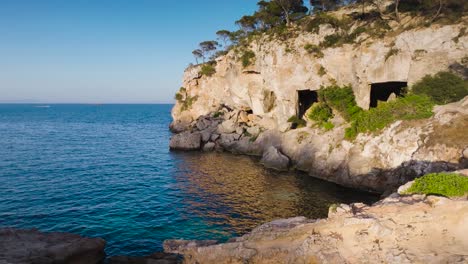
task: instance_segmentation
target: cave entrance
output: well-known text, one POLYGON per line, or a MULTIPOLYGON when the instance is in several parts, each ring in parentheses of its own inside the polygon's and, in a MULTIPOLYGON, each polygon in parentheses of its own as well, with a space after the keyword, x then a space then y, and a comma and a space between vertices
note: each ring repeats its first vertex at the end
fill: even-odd
POLYGON ((310 107, 312 104, 318 102, 318 96, 316 91, 306 90, 299 90, 301 91, 297 91, 298 95, 298 104, 297 114, 298 118, 302 118, 305 113, 310 107))
POLYGON ((377 107, 378 101, 387 101, 392 93, 393 93, 398 97, 402 95, 403 89, 405 87, 407 87, 407 82, 384 82, 380 83, 372 83, 371 85, 370 100, 370 108, 377 107))

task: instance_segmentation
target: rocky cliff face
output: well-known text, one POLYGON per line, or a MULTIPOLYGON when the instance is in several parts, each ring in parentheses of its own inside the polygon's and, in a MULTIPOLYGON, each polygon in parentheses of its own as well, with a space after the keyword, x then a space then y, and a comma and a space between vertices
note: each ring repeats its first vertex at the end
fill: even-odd
POLYGON ((466 219, 468 218, 468 200, 452 200, 442 197, 417 195, 402 197, 396 193, 370 207, 363 204, 339 205, 331 208, 328 219, 312 220, 301 217, 274 221, 258 227, 245 236, 231 240, 223 244, 214 244, 210 241, 206 242, 172 240, 165 242, 165 251, 184 254, 184 263, 468 263, 468 244, 466 219))
POLYGON ((468 121, 468 98, 452 105, 435 107, 435 116, 429 119, 408 121, 397 121, 377 134, 360 134, 354 141, 344 140, 344 131, 348 124, 338 115, 331 121, 335 127, 329 131, 309 127, 292 130, 288 118, 300 114, 303 102, 300 96, 330 84, 352 85, 357 104, 367 110, 371 104, 371 89, 377 85, 394 84, 411 85, 427 74, 432 74, 455 67, 467 70, 468 36, 463 33, 463 23, 452 25, 436 25, 429 27, 407 30, 378 39, 364 34, 359 36, 355 44, 346 44, 339 47, 323 49, 320 59, 304 50, 306 43, 317 44, 335 30, 323 24, 317 34, 305 33, 286 41, 269 40, 265 37, 253 42, 250 47, 255 53, 255 63, 247 67, 243 67, 234 51, 218 59, 215 74, 211 76, 201 76, 199 66, 187 68, 184 77, 183 98, 177 102, 172 111, 173 121, 170 128, 177 133, 171 140, 171 149, 218 151, 224 150, 236 153, 261 156, 265 166, 281 170, 291 168, 308 172, 314 176, 348 186, 381 192, 393 189, 415 177, 431 172, 460 169, 467 166, 468 150, 468 137, 465 133, 468 121))
POLYGON ((285 41, 269 40, 265 37, 252 43, 250 48, 255 54, 255 63, 247 68, 243 67, 236 52, 232 51, 217 60, 216 73, 210 77, 201 75, 199 66, 187 68, 182 84, 190 98, 196 98, 189 109, 185 110, 182 103, 178 102, 171 113, 175 121, 190 122, 202 115, 217 111, 224 104, 235 109, 251 109, 252 113, 272 120, 269 128, 278 128, 281 132, 288 129, 287 119, 298 112, 298 91, 309 90, 317 90, 321 87, 335 83, 339 85, 352 84, 358 105, 365 109, 369 108, 371 84, 391 82, 402 82, 411 85, 427 74, 432 74, 448 69, 449 65, 468 64, 463 60, 468 54, 468 35, 459 36, 464 23, 455 25, 435 26, 408 30, 396 35, 388 34, 383 39, 372 38, 364 34, 359 36, 355 44, 346 44, 340 47, 322 49, 323 57, 319 59, 305 50, 305 44, 317 45, 327 36, 335 31, 329 26, 321 26, 318 34, 302 33, 296 38, 285 41))

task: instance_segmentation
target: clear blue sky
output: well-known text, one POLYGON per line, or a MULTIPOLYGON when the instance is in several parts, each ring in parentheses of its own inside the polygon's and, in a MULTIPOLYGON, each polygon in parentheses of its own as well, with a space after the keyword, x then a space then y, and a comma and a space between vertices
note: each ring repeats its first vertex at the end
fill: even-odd
POLYGON ((191 52, 200 41, 215 39, 215 32, 220 29, 235 30, 234 21, 243 15, 252 13, 256 6, 256 0, 86 0, 0 0, 0 102, 95 103, 147 103, 172 102, 175 91, 179 88, 184 68, 194 60, 191 52))

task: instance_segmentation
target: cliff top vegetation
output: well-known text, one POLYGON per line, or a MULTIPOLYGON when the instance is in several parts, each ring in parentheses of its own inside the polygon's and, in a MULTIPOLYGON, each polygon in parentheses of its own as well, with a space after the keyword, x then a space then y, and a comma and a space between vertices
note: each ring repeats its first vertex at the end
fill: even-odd
MULTIPOLYGON (((262 0, 257 3, 258 9, 252 14, 243 16, 235 22, 239 29, 235 31, 231 31, 223 29, 216 32, 217 40, 202 41, 197 49, 192 52, 197 64, 215 60, 218 56, 225 55, 230 49, 236 49, 242 53, 249 52, 245 50, 254 39, 265 36, 284 41, 308 32, 317 33, 321 25, 327 24, 335 29, 335 33, 326 37, 318 46, 307 45, 307 50, 320 56, 320 49, 337 46, 348 43, 353 43, 357 36, 365 32, 372 37, 382 37, 394 29, 389 24, 400 25, 405 16, 417 17, 416 22, 402 25, 399 30, 406 30, 419 26, 428 26, 435 23, 455 23, 466 13, 468 2, 460 0, 330 0, 262 0)), ((252 60, 246 60, 245 56, 241 60, 245 68, 252 60)), ((252 57, 251 53, 246 57, 252 57)))

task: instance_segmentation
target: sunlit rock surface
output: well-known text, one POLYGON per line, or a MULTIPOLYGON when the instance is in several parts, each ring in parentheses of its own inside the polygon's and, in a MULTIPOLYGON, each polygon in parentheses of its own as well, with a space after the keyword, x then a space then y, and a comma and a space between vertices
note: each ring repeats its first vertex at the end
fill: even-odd
POLYGON ((328 219, 312 220, 301 217, 274 221, 263 225, 255 229, 250 233, 222 244, 213 245, 200 243, 185 243, 181 241, 166 241, 172 247, 164 247, 167 252, 184 254, 185 263, 468 263, 468 202, 465 198, 457 200, 433 196, 416 195, 404 197, 396 193, 372 206, 361 204, 331 206, 328 219))

